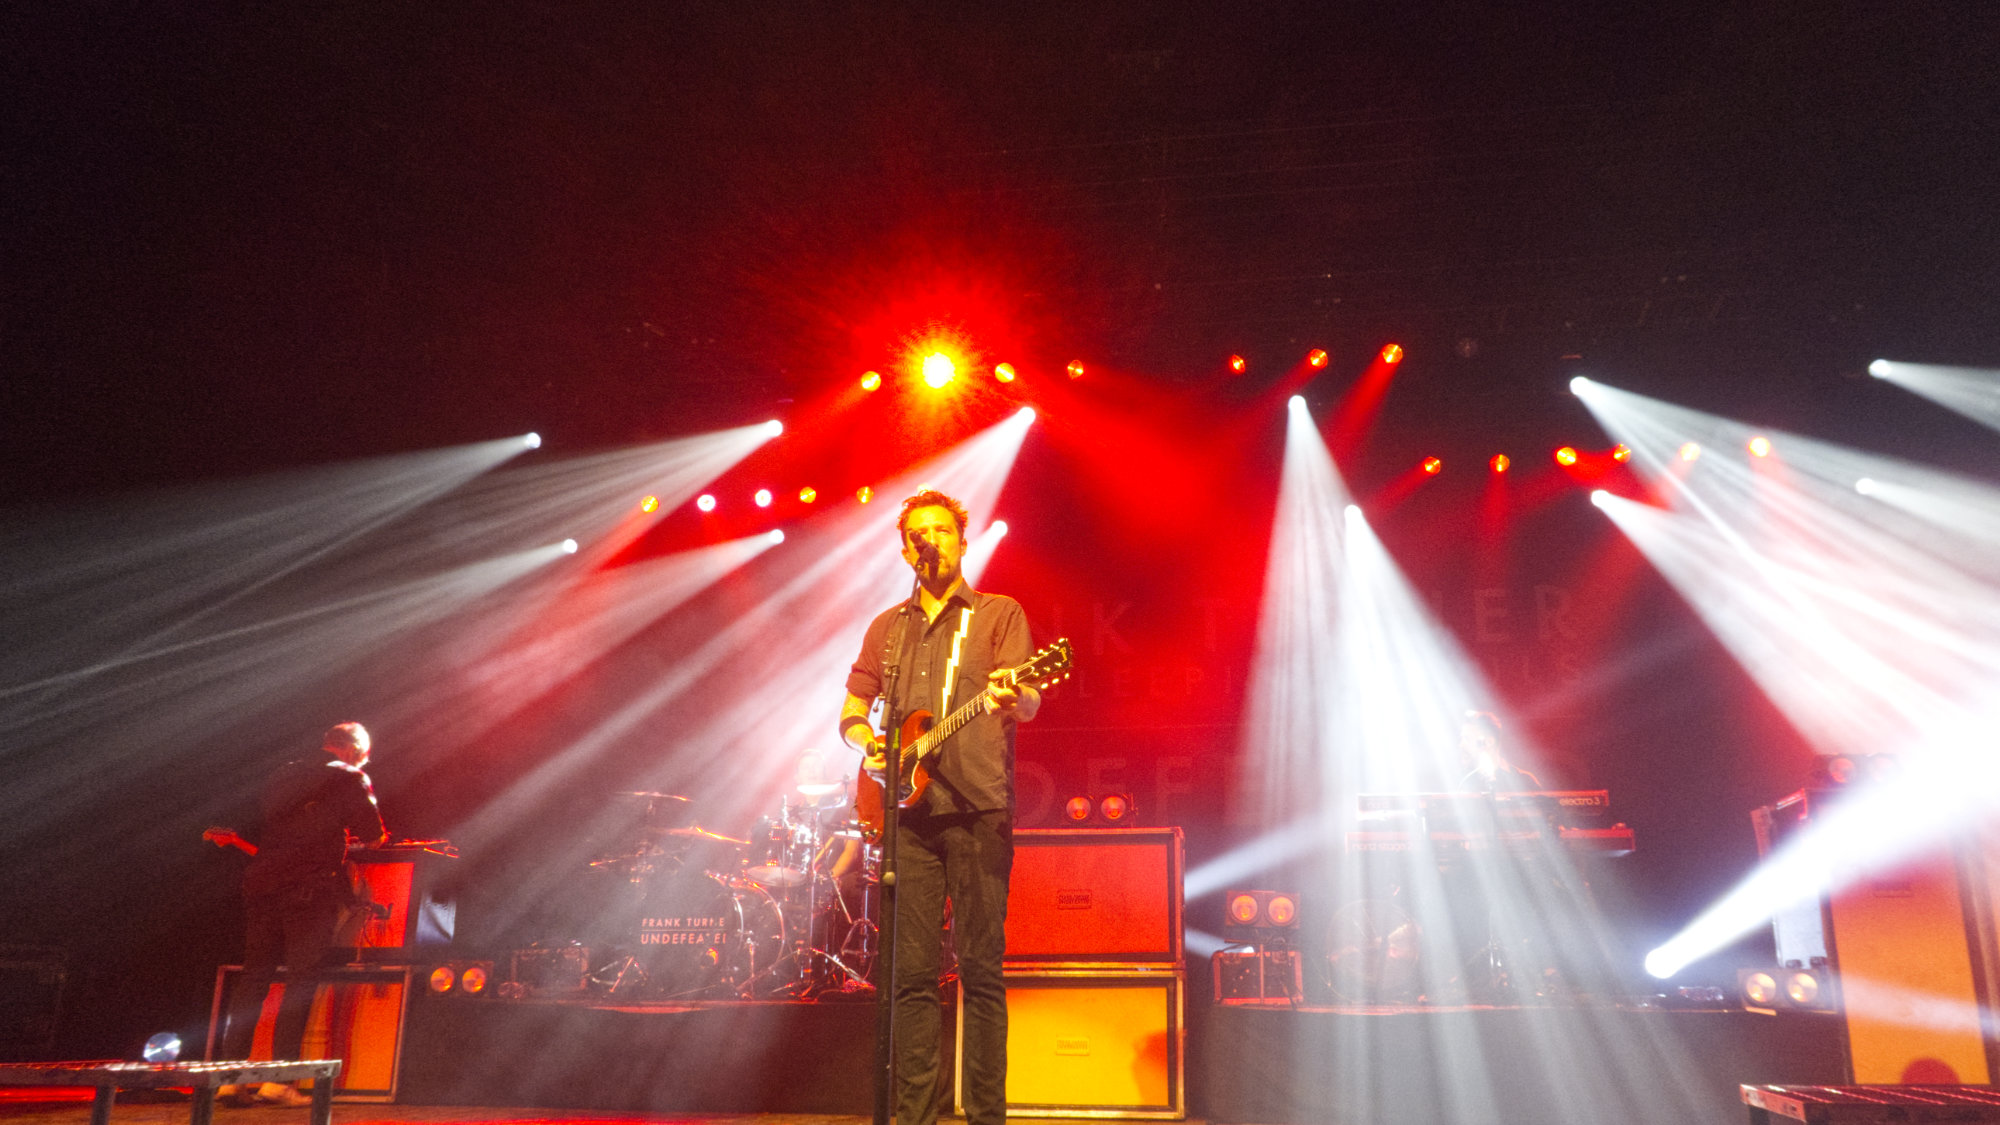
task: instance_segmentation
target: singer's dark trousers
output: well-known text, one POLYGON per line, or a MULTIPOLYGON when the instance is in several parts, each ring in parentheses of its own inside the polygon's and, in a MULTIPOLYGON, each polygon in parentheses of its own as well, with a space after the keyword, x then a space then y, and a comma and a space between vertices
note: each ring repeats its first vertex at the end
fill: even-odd
POLYGON ((246 895, 246 936, 243 974, 234 987, 220 1058, 235 1060, 249 1058, 258 1015, 281 964, 286 967, 286 981, 274 1027, 272 1058, 280 1060, 299 1059, 320 971, 339 927, 343 906, 339 884, 326 882, 259 895, 246 895))
POLYGON ((943 1095, 939 1087, 942 1052, 939 977, 944 908, 947 896, 951 902, 953 939, 960 977, 964 1050, 962 1081, 968 1125, 1002 1125, 1005 1121, 1007 1013, 1003 968, 1007 899, 1013 852, 1010 814, 1004 811, 939 816, 909 811, 899 819, 895 1001, 896 1125, 934 1125, 943 1095))

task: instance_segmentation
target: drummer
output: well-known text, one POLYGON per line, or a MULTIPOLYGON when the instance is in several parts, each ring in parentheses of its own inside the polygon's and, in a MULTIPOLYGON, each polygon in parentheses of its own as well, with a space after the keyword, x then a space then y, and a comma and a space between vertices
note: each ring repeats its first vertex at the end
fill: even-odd
POLYGON ((822 831, 831 828, 812 862, 814 871, 823 871, 830 877, 844 900, 858 901, 858 884, 863 873, 860 840, 858 832, 839 831, 851 818, 855 773, 829 769, 822 752, 808 749, 800 758, 795 775, 795 786, 803 801, 796 808, 808 809, 822 831))

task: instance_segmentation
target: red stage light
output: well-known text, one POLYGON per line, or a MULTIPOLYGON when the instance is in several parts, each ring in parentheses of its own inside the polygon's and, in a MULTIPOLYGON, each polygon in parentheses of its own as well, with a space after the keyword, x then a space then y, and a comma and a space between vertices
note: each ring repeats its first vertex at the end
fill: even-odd
POLYGON ((1611 455, 1614 460, 1621 463, 1625 463, 1630 461, 1632 457, 1632 450, 1627 446, 1622 443, 1614 446, 1611 455))
POLYGON ((1493 455, 1489 462, 1492 471, 1497 474, 1504 473, 1510 468, 1511 461, 1505 453, 1493 455))
POLYGON ((1009 363, 1004 362, 996 365, 994 369, 994 376, 1000 383, 1011 383, 1016 379, 1017 375, 1016 369, 1009 363))
POLYGON ((657 510, 659 502, 657 496, 649 495, 642 499, 640 506, 641 511, 645 513, 651 513, 657 510))
POLYGON ((714 511, 717 505, 717 499, 711 494, 703 494, 698 496, 695 502, 697 508, 704 513, 714 511))
POLYGON ((856 496, 859 503, 865 504, 871 501, 874 495, 871 486, 863 485, 858 488, 856 492, 856 496))
POLYGON ((1573 447, 1565 446, 1555 451, 1554 458, 1558 464, 1566 467, 1576 464, 1580 455, 1573 447))
POLYGON ((1228 368, 1232 373, 1241 374, 1247 370, 1247 361, 1242 355, 1232 354, 1228 360, 1228 368))
POLYGON ((1389 364, 1398 364, 1403 357, 1403 349, 1397 344, 1391 343, 1383 348, 1380 354, 1382 361, 1389 364))
POLYGON ((1442 464, 1441 459, 1435 456, 1424 458, 1421 464, 1422 471, 1429 475, 1436 475, 1441 472, 1442 464))
POLYGON ((809 485, 800 489, 798 497, 801 502, 809 504, 815 502, 817 495, 816 490, 809 485))
POLYGON ((1072 380, 1081 378, 1085 371, 1084 363, 1079 359, 1070 361, 1066 368, 1068 376, 1072 380))
POLYGON ((1326 367, 1329 361, 1328 353, 1322 349, 1312 349, 1305 358, 1308 365, 1316 369, 1322 369, 1326 367))
POLYGON ((934 389, 941 389, 955 377, 955 362, 941 351, 925 357, 922 362, 922 378, 926 385, 934 389))
POLYGON ((1768 456, 1772 451, 1772 445, 1768 438, 1759 435, 1750 439, 1747 445, 1748 451, 1754 456, 1762 458, 1768 456))
POLYGON ((863 390, 871 392, 877 390, 882 384, 882 378, 878 372, 869 369, 861 376, 860 384, 863 390))

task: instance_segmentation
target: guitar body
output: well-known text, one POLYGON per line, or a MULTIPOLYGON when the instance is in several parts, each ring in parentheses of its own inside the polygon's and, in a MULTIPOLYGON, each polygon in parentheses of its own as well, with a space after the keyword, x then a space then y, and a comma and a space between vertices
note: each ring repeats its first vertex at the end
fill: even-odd
MULTIPOLYGON (((933 713, 921 710, 911 713, 902 726, 899 740, 903 768, 898 771, 899 789, 906 793, 899 803, 900 808, 910 808, 919 800, 929 784, 930 776, 925 768, 922 755, 912 748, 933 725, 933 713)), ((856 816, 868 838, 879 839, 884 823, 884 786, 863 766, 859 771, 855 795, 856 816)))
MULTIPOLYGON (((898 807, 911 808, 922 796, 930 780, 924 760, 969 721, 989 711, 994 686, 1030 684, 1044 690, 1063 678, 1071 669, 1072 647, 1067 638, 1060 638, 1020 666, 995 673, 986 689, 939 721, 929 711, 914 711, 901 726, 895 789, 902 794, 898 807)), ((884 816, 884 785, 874 780, 864 765, 858 776, 855 799, 856 816, 869 839, 880 839, 884 816)))

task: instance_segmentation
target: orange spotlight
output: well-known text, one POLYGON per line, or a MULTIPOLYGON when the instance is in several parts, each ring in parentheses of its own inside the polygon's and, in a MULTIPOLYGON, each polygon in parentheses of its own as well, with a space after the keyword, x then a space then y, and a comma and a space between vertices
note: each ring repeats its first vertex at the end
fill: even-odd
POLYGON ((1696 443, 1691 441, 1684 443, 1678 450, 1679 458, 1685 462, 1692 462, 1698 459, 1702 452, 1701 447, 1696 443))
POLYGON ((801 502, 809 504, 815 502, 817 495, 816 490, 809 485, 800 489, 798 497, 801 502))
POLYGON ((1512 463, 1505 453, 1495 455, 1490 459, 1489 464, 1492 471, 1497 474, 1505 473, 1512 463))
POLYGON ((651 513, 657 510, 659 503, 657 496, 649 495, 642 499, 640 503, 640 510, 645 513, 651 513))
POLYGON ((865 504, 871 501, 874 495, 871 486, 863 485, 858 488, 856 494, 858 502, 865 504))
POLYGON ((1567 467, 1577 463, 1579 456, 1578 452, 1572 447, 1564 446, 1555 451, 1554 458, 1558 464, 1567 467))
POLYGON ((1421 464, 1422 471, 1429 475, 1436 475, 1440 473, 1442 468, 1442 460, 1434 455, 1424 459, 1421 464))
POLYGON ((1315 348, 1309 352, 1306 358, 1308 365, 1316 369, 1322 369, 1326 367, 1329 361, 1328 353, 1322 349, 1315 348))
POLYGON ((879 373, 873 370, 864 372, 860 380, 860 385, 864 391, 872 392, 878 389, 882 384, 882 379, 879 373))
POLYGON ((1772 451, 1772 445, 1768 438, 1759 435, 1751 438, 1747 444, 1747 449, 1752 455, 1760 458, 1768 456, 1772 451))
POLYGON ((1398 364, 1403 357, 1404 351, 1398 344, 1392 343, 1385 346, 1380 353, 1380 357, 1383 362, 1390 364, 1398 364))
POLYGON ((1066 368, 1068 376, 1072 380, 1081 378, 1085 371, 1084 363, 1079 359, 1071 361, 1066 368))
POLYGON ((1009 363, 1004 362, 996 365, 994 369, 994 376, 1000 383, 1012 383, 1017 377, 1016 369, 1009 363))
POLYGON ((1247 370, 1247 360, 1239 354, 1232 354, 1227 361, 1228 368, 1232 373, 1241 374, 1247 370))
POLYGON ((925 357, 922 362, 923 382, 934 389, 942 388, 955 377, 955 365, 950 357, 941 352, 937 352, 925 357))
POLYGON ((697 497, 695 504, 698 509, 705 513, 714 511, 717 505, 717 500, 713 495, 704 493, 697 497))
POLYGON ((1633 453, 1629 447, 1621 443, 1614 446, 1611 455, 1614 460, 1621 463, 1626 463, 1631 460, 1633 453))

